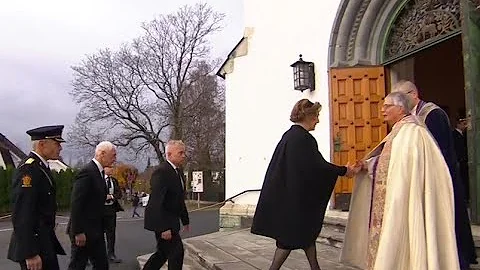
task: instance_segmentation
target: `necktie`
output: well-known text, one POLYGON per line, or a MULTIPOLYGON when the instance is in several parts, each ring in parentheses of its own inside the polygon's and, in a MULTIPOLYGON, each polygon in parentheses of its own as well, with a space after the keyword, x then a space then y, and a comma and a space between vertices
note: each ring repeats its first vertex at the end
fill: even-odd
POLYGON ((180 168, 176 168, 176 171, 180 179, 182 187, 183 190, 184 188, 183 173, 183 172, 180 168))
POLYGON ((110 177, 108 177, 106 178, 107 184, 107 188, 109 191, 112 186, 111 185, 110 177))
MULTIPOLYGON (((101 172, 102 178, 105 182, 105 172, 102 170, 101 172)), ((108 195, 108 189, 106 181, 105 184, 105 191, 108 195)))

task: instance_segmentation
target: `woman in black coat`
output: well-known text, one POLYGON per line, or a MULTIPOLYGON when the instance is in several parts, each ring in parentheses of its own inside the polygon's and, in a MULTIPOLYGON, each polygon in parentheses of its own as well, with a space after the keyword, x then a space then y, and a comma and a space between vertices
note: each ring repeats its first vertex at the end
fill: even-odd
POLYGON ((327 162, 319 152, 316 140, 309 132, 315 129, 321 107, 318 102, 313 103, 306 99, 302 99, 296 103, 291 113, 290 120, 295 123, 283 136, 276 148, 267 170, 259 200, 254 217, 251 232, 255 234, 266 236, 275 239, 277 247, 270 270, 279 269, 293 249, 303 249, 307 256, 311 269, 320 269, 316 256, 316 250, 315 241, 320 232, 328 202, 338 177, 344 175, 351 176, 357 168, 338 166, 327 162))

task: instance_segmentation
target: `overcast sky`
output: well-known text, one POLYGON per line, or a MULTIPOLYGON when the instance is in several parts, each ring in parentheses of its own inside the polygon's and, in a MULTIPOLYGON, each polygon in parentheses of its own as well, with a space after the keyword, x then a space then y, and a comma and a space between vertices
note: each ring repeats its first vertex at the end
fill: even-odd
MULTIPOLYGON (((73 122, 78 109, 68 94, 71 88, 72 72, 70 66, 78 64, 86 54, 91 54, 102 48, 118 48, 122 43, 130 41, 141 34, 140 23, 152 20, 156 15, 171 13, 186 4, 192 5, 199 1, 190 0, 22 0, 0 1, 0 131, 25 151, 29 151, 29 142, 25 130, 43 125, 63 124, 67 127, 73 122)), ((242 0, 208 0, 207 3, 217 11, 226 14, 225 28, 212 39, 213 56, 224 58, 242 36, 243 30, 243 13, 242 0)))

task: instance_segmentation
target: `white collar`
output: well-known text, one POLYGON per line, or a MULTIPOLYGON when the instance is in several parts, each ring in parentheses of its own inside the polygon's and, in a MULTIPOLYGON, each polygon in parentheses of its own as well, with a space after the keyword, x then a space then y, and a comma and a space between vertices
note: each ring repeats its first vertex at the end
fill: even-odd
POLYGON ((94 158, 91 160, 95 163, 99 170, 102 175, 103 170, 104 171, 103 167, 100 163, 99 161, 98 161, 94 158))
POLYGON ((175 171, 177 168, 172 162, 167 159, 167 161, 174 169, 175 171))
POLYGON ((417 111, 418 102, 413 108, 411 111, 412 116, 413 115, 416 115, 416 109, 417 111))
POLYGON ((459 133, 463 135, 463 131, 459 130, 461 129, 455 128, 455 130, 459 132, 459 133))
POLYGON ((48 162, 40 155, 34 151, 32 150, 31 152, 36 155, 36 156, 40 158, 40 159, 44 164, 46 168, 49 168, 48 162))

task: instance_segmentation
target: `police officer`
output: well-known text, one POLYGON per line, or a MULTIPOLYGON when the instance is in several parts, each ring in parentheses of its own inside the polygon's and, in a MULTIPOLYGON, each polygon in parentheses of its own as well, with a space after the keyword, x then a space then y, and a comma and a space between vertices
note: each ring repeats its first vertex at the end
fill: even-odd
POLYGON ((65 255, 65 252, 58 240, 55 231, 56 201, 56 192, 55 183, 48 165, 47 160, 52 159, 58 159, 62 148, 60 143, 65 142, 62 137, 63 125, 56 126, 44 126, 27 131, 33 142, 33 148, 28 157, 16 170, 13 175, 12 198, 12 217, 13 229, 8 252, 8 259, 20 263, 21 269, 38 270, 55 270, 59 269, 57 254, 65 255))

